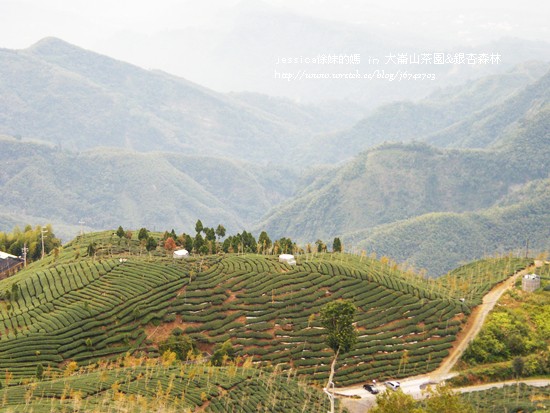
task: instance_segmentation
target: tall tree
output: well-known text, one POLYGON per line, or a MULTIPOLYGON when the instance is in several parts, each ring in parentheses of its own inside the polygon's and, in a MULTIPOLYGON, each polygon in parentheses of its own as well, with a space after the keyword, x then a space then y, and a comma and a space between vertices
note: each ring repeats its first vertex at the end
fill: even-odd
POLYGON ((258 241, 260 247, 260 251, 264 254, 266 254, 269 249, 271 248, 272 242, 268 235, 266 231, 262 231, 260 234, 258 241))
POLYGON ((342 246, 340 238, 336 237, 335 237, 333 241, 333 252, 341 252, 342 250, 342 246))
POLYGON ((170 252, 174 251, 177 247, 177 246, 173 238, 172 237, 168 237, 164 243, 164 247, 166 251, 170 252))
POLYGON ((196 252, 199 253, 200 253, 201 248, 204 246, 204 240, 201 234, 199 233, 198 232, 193 242, 193 246, 196 252))
POLYGON ((321 323, 325 330, 326 337, 325 342, 334 352, 334 357, 331 366, 329 378, 326 386, 324 390, 329 397, 331 404, 331 413, 334 413, 334 383, 333 381, 337 359, 339 355, 349 352, 355 345, 357 341, 357 331, 353 323, 354 317, 357 309, 353 303, 345 300, 339 300, 326 304, 321 310, 321 323))
POLYGON ((138 238, 140 241, 145 240, 149 237, 148 230, 146 228, 142 228, 139 230, 138 237, 138 238))
POLYGON ((151 236, 149 236, 147 240, 146 247, 147 251, 151 251, 157 248, 158 244, 156 240, 151 236))
POLYGON ((202 232, 204 227, 200 219, 198 219, 195 226, 196 233, 198 234, 202 232))
POLYGON ((116 235, 121 239, 125 236, 125 232, 122 226, 119 226, 116 232, 116 235))
POLYGON ((209 228, 207 227, 203 229, 203 231, 205 235, 205 240, 208 241, 214 241, 216 240, 216 236, 214 228, 209 228))
POLYGON ((459 394, 454 391, 448 386, 439 383, 434 389, 430 385, 425 393, 425 397, 424 404, 426 413, 473 413, 474 411, 471 405, 468 404, 460 398, 459 394))
POLYGON ((326 246, 322 240, 318 239, 315 243, 317 246, 317 252, 320 253, 326 251, 326 246))
POLYGON ((215 232, 218 237, 221 238, 225 237, 226 231, 225 227, 223 225, 219 224, 216 229, 215 232))

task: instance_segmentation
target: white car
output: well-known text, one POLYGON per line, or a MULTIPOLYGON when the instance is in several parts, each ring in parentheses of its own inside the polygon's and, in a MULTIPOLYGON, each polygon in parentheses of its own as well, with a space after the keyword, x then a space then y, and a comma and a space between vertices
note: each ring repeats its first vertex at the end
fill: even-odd
POLYGON ((388 381, 384 383, 387 384, 385 385, 395 391, 397 391, 400 386, 400 383, 396 381, 388 381))

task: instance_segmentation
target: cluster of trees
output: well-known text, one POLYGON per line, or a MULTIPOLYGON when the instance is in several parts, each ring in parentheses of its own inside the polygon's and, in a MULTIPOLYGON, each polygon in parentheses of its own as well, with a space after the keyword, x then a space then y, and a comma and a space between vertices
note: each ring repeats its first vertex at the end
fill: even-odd
POLYGON ((189 360, 200 353, 196 345, 192 339, 188 336, 183 334, 183 330, 176 328, 172 332, 168 339, 164 341, 159 344, 159 350, 161 354, 165 353, 166 351, 170 351, 175 353, 177 359, 183 361, 189 360))
POLYGON ((421 401, 415 400, 411 395, 403 393, 400 388, 398 391, 388 391, 382 392, 376 396, 377 405, 372 409, 372 413, 472 413, 475 411, 473 407, 463 400, 458 393, 454 392, 450 387, 442 385, 437 385, 434 389, 430 386, 424 393, 425 399, 421 401))
MULTIPOLYGON (((190 336, 184 334, 183 330, 179 328, 175 328, 169 338, 159 344, 159 350, 161 354, 163 354, 168 351, 175 353, 176 360, 185 361, 192 359, 201 353, 196 344, 190 336)), ((210 364, 214 366, 222 366, 229 362, 235 360, 236 351, 229 339, 223 343, 215 346, 212 356, 210 358, 210 364)))
MULTIPOLYGON (((188 234, 184 233, 178 236, 173 229, 170 232, 166 231, 162 238, 163 247, 168 251, 172 251, 178 248, 184 248, 191 252, 199 254, 211 254, 220 252, 231 253, 256 253, 269 255, 273 254, 288 253, 301 253, 305 252, 312 253, 314 249, 318 252, 327 252, 327 245, 321 240, 317 240, 314 248, 309 244, 307 244, 305 251, 289 238, 285 237, 272 241, 266 231, 262 231, 257 239, 249 232, 245 230, 234 235, 229 235, 226 239, 226 229, 221 223, 216 227, 205 227, 199 218, 195 225, 195 234, 188 234)), ((334 238, 333 245, 333 252, 341 252, 343 248, 339 238, 334 238)))
MULTIPOLYGON (((548 330, 538 329, 531 328, 524 318, 519 312, 515 312, 504 308, 497 308, 494 312, 490 314, 487 321, 479 335, 473 340, 463 355, 463 360, 472 365, 499 362, 510 360, 513 358, 527 355, 537 351, 542 351, 547 350, 548 330)), ((539 317, 546 317, 542 311, 539 317)))
POLYGON ((61 245, 60 239, 56 238, 51 223, 44 227, 40 226, 33 228, 28 224, 22 231, 17 225, 11 233, 0 232, 0 250, 16 256, 23 256, 24 248, 27 247, 27 261, 33 261, 41 258, 42 254, 42 232, 44 237, 44 255, 52 251, 57 250, 61 245))

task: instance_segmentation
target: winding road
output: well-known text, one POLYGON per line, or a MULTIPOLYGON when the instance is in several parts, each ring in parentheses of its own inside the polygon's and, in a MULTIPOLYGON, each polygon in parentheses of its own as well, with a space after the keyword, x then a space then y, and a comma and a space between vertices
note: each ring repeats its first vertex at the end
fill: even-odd
MULTIPOLYGON (((466 349, 468 345, 480 332, 486 318, 504 292, 513 286, 517 279, 525 274, 532 272, 537 263, 534 265, 518 272, 494 287, 483 297, 482 304, 476 307, 472 312, 449 354, 439 367, 433 372, 400 380, 402 390, 416 398, 422 398, 422 389, 428 384, 436 384, 446 380, 458 374, 451 371, 466 349)), ((375 396, 363 389, 361 385, 351 387, 339 388, 335 389, 336 394, 341 396, 341 403, 352 413, 364 413, 375 405, 375 396)), ((478 391, 496 387, 501 387, 508 382, 500 382, 466 387, 455 389, 461 392, 478 391)), ((544 386, 550 384, 550 380, 525 380, 521 382, 533 385, 544 386)), ((516 384, 515 380, 507 384, 516 384)))

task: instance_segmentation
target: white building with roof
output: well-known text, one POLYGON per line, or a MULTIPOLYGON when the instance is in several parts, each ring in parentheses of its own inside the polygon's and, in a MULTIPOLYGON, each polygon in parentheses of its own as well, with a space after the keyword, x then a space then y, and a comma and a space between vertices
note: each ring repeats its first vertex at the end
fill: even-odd
POLYGON ((185 249, 181 249, 173 252, 173 258, 175 259, 179 259, 188 258, 189 256, 189 252, 185 249))
POLYGON ((294 255, 290 254, 282 254, 280 255, 279 256, 279 262, 288 264, 289 265, 296 265, 296 261, 294 255))
POLYGON ((528 292, 533 292, 539 288, 540 288, 541 284, 541 280, 539 275, 532 273, 534 274, 527 274, 523 276, 522 281, 522 290, 528 292))

